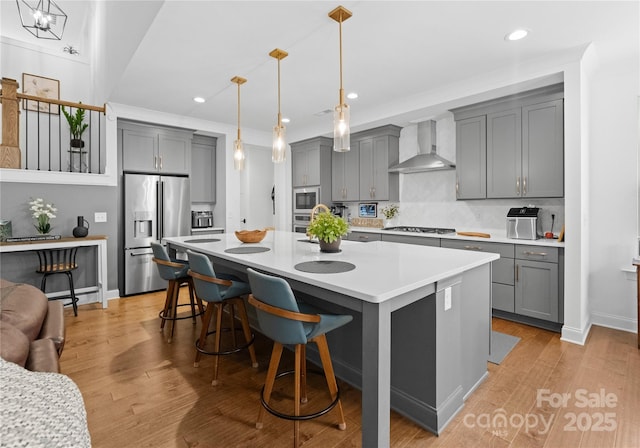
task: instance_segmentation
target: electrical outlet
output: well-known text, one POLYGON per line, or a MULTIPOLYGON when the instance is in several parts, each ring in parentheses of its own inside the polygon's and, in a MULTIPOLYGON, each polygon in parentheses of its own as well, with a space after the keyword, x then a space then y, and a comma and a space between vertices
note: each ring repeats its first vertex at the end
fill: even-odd
POLYGON ((444 293, 444 310, 446 311, 452 308, 452 288, 450 287, 446 287, 444 293))
POLYGON ((105 212, 96 212, 94 215, 94 222, 98 223, 99 222, 107 222, 107 213, 105 212))

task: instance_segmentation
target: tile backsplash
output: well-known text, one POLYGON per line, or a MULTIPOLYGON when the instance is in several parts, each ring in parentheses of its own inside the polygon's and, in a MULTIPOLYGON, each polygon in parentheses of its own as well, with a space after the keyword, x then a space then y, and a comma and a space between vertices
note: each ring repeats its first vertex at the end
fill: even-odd
MULTIPOLYGON (((564 223, 564 199, 538 199, 534 198, 470 200, 463 201, 455 199, 455 185, 456 177, 455 170, 400 174, 400 212, 393 225, 405 225, 429 227, 447 227, 462 231, 486 231, 498 235, 506 233, 506 215, 510 208, 527 206, 531 205, 540 208, 538 223, 538 233, 543 233, 551 230, 552 213, 555 217, 553 231, 557 236, 564 223)), ((451 113, 436 119, 436 145, 438 154, 455 162, 455 123, 451 113)), ((417 153, 417 124, 402 129, 400 139, 400 160, 402 161, 417 153)), ((357 203, 349 206, 352 218, 358 216, 357 203)), ((388 203, 379 202, 379 209, 388 203)))

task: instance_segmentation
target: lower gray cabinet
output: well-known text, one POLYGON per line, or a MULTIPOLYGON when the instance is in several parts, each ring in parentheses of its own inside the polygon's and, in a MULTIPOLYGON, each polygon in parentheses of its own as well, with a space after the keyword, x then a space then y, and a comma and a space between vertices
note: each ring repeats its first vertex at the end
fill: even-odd
POLYGON ((440 238, 423 237, 402 235, 388 234, 381 234, 381 240, 384 241, 411 244, 430 246, 436 247, 440 247, 440 238))
POLYGON ((558 284, 558 267, 557 248, 540 248, 536 246, 525 246, 517 245, 516 250, 516 257, 522 257, 527 259, 516 258, 515 285, 515 313, 553 322, 560 322, 560 296, 558 284), (536 261, 529 259, 533 257, 549 258, 553 261, 536 261))
POLYGON ((355 231, 351 231, 348 235, 347 239, 351 241, 366 242, 374 241, 378 241, 381 239, 381 235, 378 233, 361 232, 355 231))

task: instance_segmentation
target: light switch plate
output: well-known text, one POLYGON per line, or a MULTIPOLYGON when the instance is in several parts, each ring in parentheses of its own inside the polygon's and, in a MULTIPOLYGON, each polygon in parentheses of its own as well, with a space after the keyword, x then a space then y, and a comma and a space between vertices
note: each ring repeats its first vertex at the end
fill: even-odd
POLYGON ((452 308, 452 291, 451 287, 447 287, 444 291, 444 310, 446 311, 452 308))
POLYGON ((99 222, 107 222, 107 213, 105 212, 96 212, 94 215, 94 222, 98 223, 99 222))

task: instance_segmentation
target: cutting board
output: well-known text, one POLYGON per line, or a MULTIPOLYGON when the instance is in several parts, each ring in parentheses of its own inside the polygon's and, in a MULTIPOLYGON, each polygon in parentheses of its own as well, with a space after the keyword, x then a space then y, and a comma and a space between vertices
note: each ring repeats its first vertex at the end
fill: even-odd
POLYGON ((491 235, 487 233, 475 232, 457 232, 457 235, 464 236, 468 236, 486 238, 490 238, 491 235))

